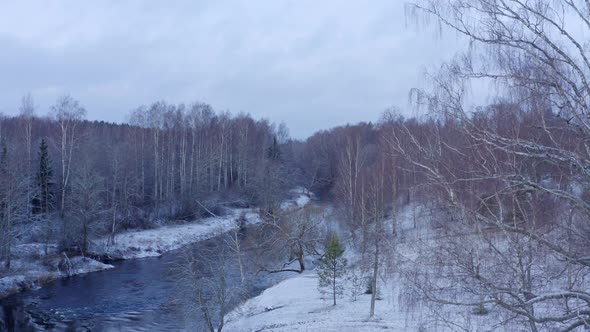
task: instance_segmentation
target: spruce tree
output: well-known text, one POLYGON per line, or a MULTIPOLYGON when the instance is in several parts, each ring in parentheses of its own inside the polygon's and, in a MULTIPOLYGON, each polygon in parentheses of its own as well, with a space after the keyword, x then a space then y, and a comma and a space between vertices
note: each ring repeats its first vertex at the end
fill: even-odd
POLYGON ((39 164, 36 176, 37 189, 37 193, 33 201, 33 212, 39 214, 47 214, 52 210, 53 202, 53 172, 49 155, 48 146, 44 138, 42 139, 39 148, 38 156, 39 164))
POLYGON ((344 249, 340 243, 339 239, 336 233, 333 233, 328 243, 324 257, 320 261, 318 266, 319 286, 321 292, 330 294, 333 299, 333 305, 336 305, 336 300, 337 296, 342 294, 343 290, 343 287, 340 282, 341 278, 344 274, 347 263, 346 259, 343 257, 344 249))
POLYGON ((282 154, 281 149, 276 136, 273 136, 273 141, 271 145, 267 150, 267 155, 268 159, 275 161, 279 161, 281 158, 282 154))
POLYGON ((39 160, 38 169, 36 173, 36 193, 33 199, 32 205, 33 207, 33 213, 41 215, 45 222, 45 253, 47 256, 49 242, 52 235, 52 230, 51 219, 48 215, 51 211, 53 207, 53 172, 49 155, 48 146, 44 138, 42 139, 39 147, 38 158, 39 160))

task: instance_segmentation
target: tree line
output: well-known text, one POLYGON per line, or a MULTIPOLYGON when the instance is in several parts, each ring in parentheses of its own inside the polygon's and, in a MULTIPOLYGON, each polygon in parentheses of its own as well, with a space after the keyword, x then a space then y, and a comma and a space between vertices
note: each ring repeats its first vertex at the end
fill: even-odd
POLYGON ((83 254, 87 251, 90 239, 99 236, 109 236, 115 242, 117 232, 131 228, 152 228, 171 221, 195 219, 212 211, 221 214, 226 207, 255 205, 270 211, 276 209, 283 195, 290 185, 286 173, 290 172, 291 146, 288 130, 284 124, 278 126, 266 120, 256 120, 245 114, 232 115, 228 112, 215 112, 209 104, 174 105, 161 101, 130 111, 128 123, 120 124, 85 120, 86 111, 80 102, 69 96, 60 97, 51 107, 47 116, 39 116, 33 98, 28 95, 23 98, 19 116, 0 118, 0 202, 2 257, 6 266, 10 265, 11 249, 18 241, 41 242, 48 246, 58 243, 60 248, 78 250, 83 254))

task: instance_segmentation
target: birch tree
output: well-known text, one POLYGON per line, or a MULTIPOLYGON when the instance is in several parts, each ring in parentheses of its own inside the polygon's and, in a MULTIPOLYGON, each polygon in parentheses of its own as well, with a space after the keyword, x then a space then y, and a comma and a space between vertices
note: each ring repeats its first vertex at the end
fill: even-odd
POLYGON ((198 329, 213 332, 222 332, 225 321, 225 316, 228 312, 231 303, 239 298, 240 288, 233 287, 228 283, 230 264, 233 264, 229 250, 222 239, 208 248, 196 252, 189 249, 184 253, 185 261, 181 264, 173 268, 183 293, 190 309, 195 309, 196 313, 200 315, 204 322, 198 329))
MULTIPOLYGON (((449 254, 438 261, 454 256, 452 267, 462 272, 452 275, 463 289, 445 297, 429 296, 440 303, 483 306, 493 303, 503 310, 507 320, 517 320, 533 331, 547 328, 568 331, 587 326, 588 303, 584 299, 589 285, 583 279, 567 283, 548 270, 559 269, 585 274, 588 269, 586 227, 581 222, 572 227, 571 213, 583 219, 589 212, 584 197, 571 190, 573 182, 585 189, 588 183, 586 139, 588 135, 588 76, 590 69, 581 35, 589 31, 588 4, 582 1, 422 1, 410 7, 435 19, 445 28, 453 30, 469 39, 473 47, 456 61, 443 65, 440 71, 431 75, 433 89, 413 92, 417 105, 427 107, 435 121, 426 136, 406 127, 394 139, 398 152, 409 160, 446 202, 453 219, 463 223, 457 230, 473 229, 474 246, 485 244, 482 251, 469 245, 470 241, 453 241, 441 252, 449 254), (497 82, 500 96, 492 105, 475 110, 468 107, 468 84, 481 80, 497 82), (472 294, 459 300, 449 296, 472 294), (512 285, 508 280, 519 280, 518 285, 512 285), (571 244, 573 234, 580 236, 571 244)), ((441 284, 424 279, 423 283, 432 291, 441 284)))
POLYGON ((63 221, 62 234, 63 240, 66 240, 67 224, 67 218, 65 218, 66 206, 70 187, 72 167, 74 152, 78 144, 81 134, 79 128, 81 121, 85 118, 86 110, 80 105, 78 101, 69 96, 64 96, 57 99, 55 104, 50 108, 54 119, 57 123, 59 128, 57 145, 60 156, 60 213, 63 221))
POLYGON ((100 226, 100 222, 104 217, 103 213, 105 208, 103 199, 104 195, 104 179, 98 175, 87 162, 82 166, 73 179, 72 187, 72 213, 77 223, 75 229, 79 235, 78 238, 79 245, 82 255, 87 254, 90 240, 100 226))

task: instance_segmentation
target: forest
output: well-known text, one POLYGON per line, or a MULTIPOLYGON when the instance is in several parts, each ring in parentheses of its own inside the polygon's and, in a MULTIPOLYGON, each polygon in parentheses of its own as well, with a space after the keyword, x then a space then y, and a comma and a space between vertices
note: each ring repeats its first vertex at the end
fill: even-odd
MULTIPOLYGON (((350 306, 365 295, 367 308, 355 307, 367 319, 350 325, 354 330, 378 330, 381 323, 385 328, 424 331, 516 331, 580 331, 590 329, 590 224, 590 42, 590 2, 583 1, 427 0, 407 5, 409 19, 468 38, 470 48, 428 74, 429 87, 409 91, 411 107, 386 109, 379 119, 322 130, 305 139, 291 138, 286 124, 215 109, 206 103, 172 104, 160 101, 130 110, 125 124, 86 120, 83 102, 68 95, 58 98, 48 111, 38 109, 32 95, 23 96, 19 115, 0 118, 0 254, 3 264, 1 275, 11 275, 23 244, 40 244, 39 259, 81 257, 105 261, 109 256, 92 245, 103 238, 108 245, 118 243, 120 234, 186 224, 202 219, 232 216, 232 211, 240 211, 236 231, 229 231, 212 247, 195 254, 187 251, 174 269, 192 292, 188 300, 204 318, 206 331, 249 330, 262 327, 278 331, 325 327, 310 319, 299 325, 276 326, 279 316, 265 316, 270 321, 261 323, 254 314, 239 316, 229 303, 250 301, 245 285, 265 275, 282 279, 310 273, 320 279, 319 288, 328 293, 327 306, 350 306), (283 201, 293 197, 293 189, 310 201, 297 209, 286 209, 283 201), (241 288, 227 285, 229 266, 239 266, 241 288), (392 318, 418 312, 420 319, 401 326, 392 318), (487 101, 473 105, 480 94, 486 94, 487 101), (395 310, 382 298, 393 298, 395 310)), ((279 315, 283 304, 258 308, 263 312, 279 315)))
POLYGON ((287 169, 292 148, 285 125, 276 126, 265 120, 256 121, 247 115, 216 114, 208 104, 196 103, 189 107, 156 102, 148 107, 142 106, 130 112, 128 125, 84 120, 85 111, 78 101, 69 96, 61 97, 51 108, 49 116, 35 116, 35 103, 29 95, 22 101, 21 116, 2 118, 2 156, 4 221, 3 236, 5 265, 10 266, 10 240, 22 234, 12 232, 22 226, 27 236, 47 242, 59 242, 62 248, 76 247, 83 252, 87 249, 88 239, 99 234, 113 236, 120 230, 132 228, 152 228, 168 219, 188 220, 217 207, 218 202, 238 206, 255 204, 271 210, 288 186, 283 177, 287 169))

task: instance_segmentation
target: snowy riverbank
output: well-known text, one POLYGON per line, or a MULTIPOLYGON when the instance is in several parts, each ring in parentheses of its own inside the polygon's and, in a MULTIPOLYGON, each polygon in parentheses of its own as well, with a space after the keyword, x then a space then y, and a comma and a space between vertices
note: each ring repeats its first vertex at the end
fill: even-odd
MULTIPOLYGON (((155 229, 122 233, 117 235, 114 244, 109 245, 107 238, 94 241, 90 250, 95 256, 106 257, 113 259, 128 259, 160 256, 164 253, 178 249, 184 246, 211 238, 234 229, 238 227, 238 219, 244 215, 246 225, 252 225, 260 222, 259 209, 251 208, 249 209, 232 209, 227 216, 206 218, 195 222, 179 225, 166 226, 155 229)), ((290 191, 291 198, 284 201, 281 205, 281 209, 288 210, 302 208, 310 202, 310 197, 303 188, 296 188, 290 191)))
MULTIPOLYGON (((353 248, 348 247, 344 254, 349 263, 348 274, 343 280, 344 292, 339 298, 336 306, 332 305, 331 298, 319 292, 317 272, 313 270, 289 278, 266 290, 258 296, 250 299, 226 315, 225 331, 238 332, 271 331, 276 332, 299 331, 327 331, 340 332, 393 330, 394 331, 459 331, 454 322, 461 322, 463 326, 470 326, 470 331, 494 331, 494 312, 487 315, 476 315, 471 307, 442 307, 433 303, 425 303, 412 299, 412 293, 407 293, 408 282, 407 278, 411 276, 412 264, 419 246, 434 245, 436 238, 436 233, 429 225, 427 214, 423 215, 421 209, 408 206, 399 211, 397 232, 403 240, 398 242, 392 256, 396 263, 392 270, 382 273, 378 280, 378 298, 375 309, 375 318, 369 318, 371 294, 365 294, 367 275, 362 275, 359 270, 361 259, 360 254, 353 248), (416 220, 423 221, 416 226, 416 220)), ((337 219, 331 217, 331 229, 337 229, 337 219)), ((502 330, 510 331, 510 327, 502 330)))
POLYGON ((11 263, 10 273, 0 278, 0 299, 21 291, 38 288, 43 284, 60 278, 93 272, 101 271, 113 268, 111 264, 105 264, 93 259, 85 257, 72 257, 71 259, 57 252, 54 245, 48 248, 48 254, 45 256, 45 248, 43 244, 34 243, 32 244, 24 244, 16 246, 15 251, 18 255, 19 259, 14 259, 11 263))
POLYGON ((166 226, 155 229, 122 233, 117 235, 115 244, 108 245, 108 239, 105 238, 95 241, 91 247, 91 251, 95 256, 107 257, 111 259, 129 259, 161 256, 164 253, 178 249, 189 244, 205 240, 234 229, 238 226, 237 221, 240 215, 244 214, 246 218, 246 224, 256 224, 259 220, 259 215, 250 209, 234 209, 229 216, 208 218, 191 223, 180 225, 166 226))
POLYGON ((307 273, 290 278, 266 290, 259 296, 249 300, 226 316, 227 320, 225 331, 238 331, 242 332, 251 331, 336 331, 340 332, 349 331, 374 331, 392 329, 398 331, 405 330, 408 326, 406 322, 395 319, 403 315, 395 316, 391 315, 391 305, 392 297, 388 296, 383 297, 376 309, 376 319, 368 320, 370 295, 361 295, 354 301, 342 298, 336 306, 332 305, 330 299, 323 299, 318 289, 318 280, 315 270, 307 273))
MULTIPOLYGON (((107 257, 111 259, 131 259, 160 256, 164 253, 179 249, 184 246, 211 238, 234 229, 238 227, 238 218, 243 215, 246 219, 246 224, 255 224, 261 221, 255 209, 233 209, 227 216, 208 218, 185 224, 168 226, 147 230, 125 232, 117 235, 115 244, 108 245, 107 237, 93 241, 90 247, 90 256, 97 257, 107 257)), ((34 243, 15 246, 14 253, 17 258, 13 260, 10 271, 0 278, 0 299, 21 291, 38 288, 44 283, 60 278, 110 269, 114 266, 86 257, 75 257, 67 258, 57 251, 55 246, 50 246, 46 256, 43 244, 34 243), (70 269, 63 266, 67 260, 70 264, 70 269)), ((285 210, 301 208, 309 203, 310 199, 302 188, 291 189, 291 197, 280 205, 285 210)))
MULTIPOLYGON (((369 313, 371 294, 364 294, 366 287, 358 269, 360 261, 360 254, 353 248, 346 248, 345 256, 349 263, 349 270, 348 277, 352 277, 352 272, 356 273, 357 281, 347 278, 343 280, 345 291, 339 298, 336 306, 332 305, 331 297, 321 293, 318 287, 318 278, 316 270, 309 270, 302 274, 296 274, 267 289, 257 297, 251 298, 226 315, 226 322, 225 331, 237 331, 241 332, 266 331, 284 332, 289 331, 379 331, 383 330, 406 331, 414 331, 418 326, 414 315, 423 313, 419 310, 405 311, 400 304, 400 288, 394 280, 386 280, 380 279, 379 299, 377 304, 374 318, 369 320, 369 313)), ((336 216, 330 215, 325 221, 331 229, 341 229, 336 216)))

